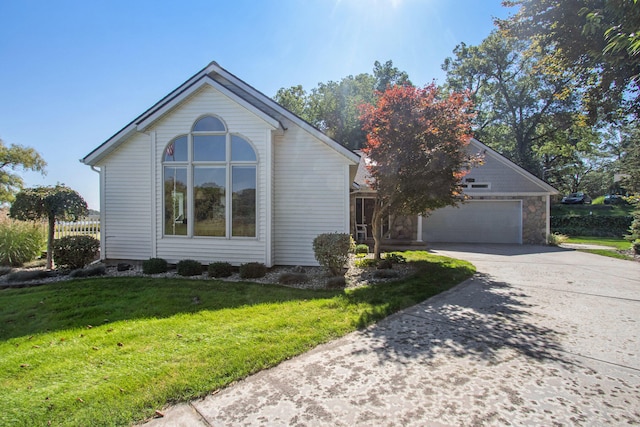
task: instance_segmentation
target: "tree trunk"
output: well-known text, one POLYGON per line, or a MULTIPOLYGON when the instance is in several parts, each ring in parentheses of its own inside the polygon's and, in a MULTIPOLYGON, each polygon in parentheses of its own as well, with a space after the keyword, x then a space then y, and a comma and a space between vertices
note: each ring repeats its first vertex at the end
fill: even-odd
POLYGON ((383 205, 383 202, 377 198, 376 199, 374 210, 372 216, 372 230, 374 242, 374 258, 379 261, 380 257, 381 247, 382 233, 382 219, 384 218, 386 209, 383 205))
POLYGON ((47 249, 47 253, 46 268, 49 270, 53 269, 53 244, 55 229, 55 216, 49 216, 48 221, 48 228, 47 249))

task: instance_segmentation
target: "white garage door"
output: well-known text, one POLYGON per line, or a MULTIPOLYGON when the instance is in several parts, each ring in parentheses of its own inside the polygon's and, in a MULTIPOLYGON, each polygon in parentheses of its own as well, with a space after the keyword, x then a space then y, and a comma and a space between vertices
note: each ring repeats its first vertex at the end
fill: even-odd
POLYGON ((431 215, 423 219, 423 241, 428 242, 458 242, 481 243, 522 243, 522 221, 521 200, 498 201, 493 200, 491 201, 470 201, 457 207, 448 207, 437 210, 431 215))

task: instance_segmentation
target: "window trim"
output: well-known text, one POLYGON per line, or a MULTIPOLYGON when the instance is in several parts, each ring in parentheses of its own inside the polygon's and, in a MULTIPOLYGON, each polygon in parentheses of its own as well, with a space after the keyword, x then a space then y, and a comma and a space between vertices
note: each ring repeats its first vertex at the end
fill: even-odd
POLYGON ((162 176, 162 238, 182 238, 230 240, 259 240, 259 192, 260 158, 255 145, 251 140, 240 133, 230 131, 225 121, 220 117, 214 114, 204 114, 195 119, 189 133, 176 135, 163 147, 161 164, 162 176), (195 171, 196 167, 224 167, 225 171, 225 236, 218 236, 195 235, 195 171), (255 168, 255 201, 254 205, 255 227, 255 234, 251 236, 233 236, 233 166, 251 166, 255 168), (187 168, 187 235, 166 234, 166 196, 164 188, 165 176, 165 168, 173 166, 187 168), (208 135, 225 135, 225 160, 194 160, 194 136, 205 136, 208 135), (233 136, 238 137, 248 143, 255 156, 255 160, 231 160, 233 136), (166 159, 169 146, 180 138, 187 136, 187 161, 174 161, 166 159), (225 131, 194 131, 193 128, 198 121, 209 116, 218 119, 225 126, 225 131))

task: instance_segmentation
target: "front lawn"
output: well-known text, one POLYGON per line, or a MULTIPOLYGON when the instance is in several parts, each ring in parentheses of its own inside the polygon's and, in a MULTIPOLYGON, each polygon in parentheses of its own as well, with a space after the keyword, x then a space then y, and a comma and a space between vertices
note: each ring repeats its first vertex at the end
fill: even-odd
POLYGON ((620 250, 622 251, 631 249, 631 242, 621 238, 600 237, 580 236, 575 237, 569 237, 566 243, 587 244, 591 244, 612 247, 610 248, 620 250))
POLYGON ((151 416, 165 405, 198 397, 355 330, 448 289, 472 275, 475 270, 471 264, 422 252, 405 252, 407 259, 418 266, 416 277, 394 282, 343 291, 311 291, 278 286, 205 280, 134 278, 104 278, 62 282, 33 288, 0 290, 0 421, 0 425, 22 426, 43 425, 127 425, 151 416))
POLYGON ((566 243, 586 244, 590 244, 610 247, 612 249, 579 249, 581 251, 623 260, 634 260, 635 258, 628 252, 631 248, 631 242, 621 238, 598 237, 584 236, 579 236, 577 237, 571 237, 567 239, 566 243))

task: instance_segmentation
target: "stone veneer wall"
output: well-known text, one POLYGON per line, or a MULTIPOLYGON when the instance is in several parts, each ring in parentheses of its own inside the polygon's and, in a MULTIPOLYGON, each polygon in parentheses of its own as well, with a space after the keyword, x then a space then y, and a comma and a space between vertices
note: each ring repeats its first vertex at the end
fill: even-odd
POLYGON ((412 241, 417 239, 417 216, 395 216, 391 218, 390 239, 395 240, 408 240, 412 241))
POLYGON ((546 244, 547 228, 546 229, 547 219, 547 196, 532 196, 510 197, 488 196, 483 197, 475 196, 473 200, 522 200, 522 211, 523 233, 522 240, 524 244, 546 244))

